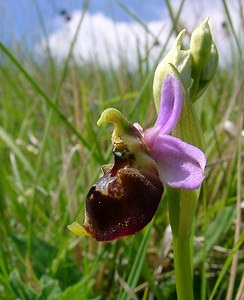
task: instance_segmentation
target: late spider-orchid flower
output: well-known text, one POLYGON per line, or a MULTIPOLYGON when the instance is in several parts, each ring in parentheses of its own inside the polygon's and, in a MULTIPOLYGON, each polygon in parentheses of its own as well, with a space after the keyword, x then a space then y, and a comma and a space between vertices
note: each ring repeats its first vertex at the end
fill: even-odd
POLYGON ((109 108, 104 111, 98 121, 98 125, 105 123, 113 123, 115 126, 112 137, 114 160, 114 164, 102 167, 104 174, 91 188, 86 199, 86 207, 85 222, 83 226, 75 222, 68 226, 70 230, 79 235, 90 235, 99 241, 110 241, 117 238, 134 234, 146 226, 151 220, 155 214, 165 186, 193 190, 199 188, 204 178, 204 171, 206 160, 204 153, 198 148, 170 135, 176 124, 180 115, 184 99, 184 94, 180 81, 173 75, 167 75, 163 81, 159 111, 157 119, 153 127, 143 131, 139 124, 130 124, 118 110, 109 108))

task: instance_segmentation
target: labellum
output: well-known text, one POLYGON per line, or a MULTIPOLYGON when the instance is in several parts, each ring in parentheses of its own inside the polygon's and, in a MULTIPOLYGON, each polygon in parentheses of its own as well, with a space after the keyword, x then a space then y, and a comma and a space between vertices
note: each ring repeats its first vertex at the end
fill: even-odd
MULTIPOLYGON (((111 165, 103 167, 103 176, 93 185, 88 194, 86 200, 86 211, 84 229, 98 241, 110 241, 117 238, 134 234, 138 232, 148 224, 154 216, 161 199, 163 191, 163 186, 159 178, 158 173, 153 161, 150 168, 137 167, 136 157, 129 150, 123 142, 115 145, 113 153, 114 157, 114 165, 111 165)), ((133 143, 140 143, 139 139, 135 138, 133 143)))

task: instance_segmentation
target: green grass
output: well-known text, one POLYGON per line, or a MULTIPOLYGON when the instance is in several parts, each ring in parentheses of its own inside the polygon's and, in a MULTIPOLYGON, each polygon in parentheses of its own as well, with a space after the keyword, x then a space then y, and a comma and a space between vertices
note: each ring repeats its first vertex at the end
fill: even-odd
MULTIPOLYGON (((33 58, 23 57, 1 44, 0 93, 0 145, 1 149, 0 186, 0 299, 7 299, 143 299, 176 299, 172 244, 167 250, 163 237, 170 241, 166 234, 168 222, 167 197, 165 193, 153 222, 136 236, 124 238, 110 243, 100 243, 88 238, 78 238, 67 230, 67 225, 76 220, 82 223, 84 219, 84 201, 90 187, 100 175, 100 166, 112 161, 110 138, 111 128, 97 127, 96 122, 104 108, 111 106, 118 108, 133 122, 137 121, 145 128, 153 124, 156 116, 152 96, 152 83, 154 68, 149 66, 150 51, 144 60, 138 50, 137 70, 131 70, 126 62, 121 61, 120 67, 106 69, 96 64, 80 66, 70 52, 63 64, 59 64, 47 54, 49 58, 43 67, 33 58)), ((234 299, 243 286, 244 257, 243 246, 243 213, 240 202, 243 197, 243 144, 239 135, 230 135, 222 125, 229 119, 235 126, 238 133, 243 125, 244 76, 242 54, 233 59, 232 69, 219 69, 213 82, 197 105, 197 111, 204 131, 208 161, 207 176, 201 192, 195 223, 194 256, 194 291, 196 299, 225 299, 227 293, 232 294, 229 299, 234 299)), ((223 1, 230 27, 233 31, 232 21, 225 1, 223 1)), ((172 33, 177 27, 178 15, 172 16, 172 33)), ((238 37, 232 32, 235 42, 240 50, 238 37)), ((131 15, 136 21, 145 26, 135 15, 131 15)))

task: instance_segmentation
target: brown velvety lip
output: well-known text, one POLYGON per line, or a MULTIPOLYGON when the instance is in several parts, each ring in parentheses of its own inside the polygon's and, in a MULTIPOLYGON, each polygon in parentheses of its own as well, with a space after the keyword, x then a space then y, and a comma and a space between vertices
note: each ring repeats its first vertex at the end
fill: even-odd
POLYGON ((111 176, 112 169, 104 174, 90 190, 86 199, 86 219, 84 227, 97 241, 111 241, 120 237, 131 235, 136 233, 145 227, 152 219, 155 214, 161 199, 163 188, 162 184, 157 175, 145 169, 139 169, 125 167, 118 170, 111 176))

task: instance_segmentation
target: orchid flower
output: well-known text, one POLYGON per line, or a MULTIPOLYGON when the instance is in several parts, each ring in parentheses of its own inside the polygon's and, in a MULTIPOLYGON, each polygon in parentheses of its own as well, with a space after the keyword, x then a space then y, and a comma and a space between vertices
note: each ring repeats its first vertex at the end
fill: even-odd
POLYGON ((170 135, 176 124, 180 115, 184 99, 184 93, 180 81, 172 74, 166 76, 162 84, 160 105, 157 119, 153 127, 144 131, 138 123, 131 124, 119 111, 111 108, 105 110, 98 121, 98 125, 109 122, 115 125, 112 137, 114 160, 114 164, 105 166, 102 169, 104 174, 90 190, 86 199, 86 205, 85 224, 82 226, 75 222, 68 226, 70 230, 79 235, 90 235, 99 241, 110 241, 117 238, 134 234, 144 228, 152 219, 155 214, 163 194, 164 186, 185 189, 194 190, 199 188, 204 178, 204 171, 206 160, 204 153, 198 148, 170 135))

